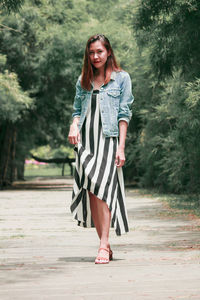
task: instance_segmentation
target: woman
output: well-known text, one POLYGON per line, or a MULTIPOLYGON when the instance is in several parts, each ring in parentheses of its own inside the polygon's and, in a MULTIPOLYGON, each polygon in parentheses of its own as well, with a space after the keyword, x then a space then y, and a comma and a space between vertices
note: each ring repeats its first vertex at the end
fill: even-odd
POLYGON ((133 101, 133 97, 131 89, 131 81, 128 73, 122 70, 117 64, 112 48, 108 39, 103 34, 98 34, 91 37, 87 42, 85 51, 84 62, 81 75, 76 84, 76 93, 74 104, 73 122, 70 127, 68 138, 70 143, 75 145, 76 160, 75 177, 72 198, 71 211, 80 226, 87 227, 95 227, 100 240, 100 244, 97 257, 94 262, 99 264, 108 263, 112 258, 112 252, 109 242, 109 228, 114 226, 117 236, 129 231, 125 200, 122 167, 125 161, 125 156, 124 151, 127 128, 131 117, 131 105, 133 101))

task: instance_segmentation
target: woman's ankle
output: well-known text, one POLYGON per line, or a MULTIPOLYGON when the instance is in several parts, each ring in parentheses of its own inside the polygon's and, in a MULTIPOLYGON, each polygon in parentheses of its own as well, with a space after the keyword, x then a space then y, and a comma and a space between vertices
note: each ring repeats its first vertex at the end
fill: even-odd
POLYGON ((108 241, 100 241, 100 248, 110 249, 110 245, 108 241))

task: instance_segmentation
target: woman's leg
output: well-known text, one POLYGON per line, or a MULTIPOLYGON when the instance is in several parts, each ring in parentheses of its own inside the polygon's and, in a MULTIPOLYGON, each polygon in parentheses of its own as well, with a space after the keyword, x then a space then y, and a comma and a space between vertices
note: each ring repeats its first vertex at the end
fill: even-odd
POLYGON ((89 192, 90 198, 90 203, 92 218, 97 231, 98 235, 100 239, 100 247, 104 248, 109 249, 109 232, 110 228, 111 214, 109 209, 106 203, 98 198, 93 194, 89 192))

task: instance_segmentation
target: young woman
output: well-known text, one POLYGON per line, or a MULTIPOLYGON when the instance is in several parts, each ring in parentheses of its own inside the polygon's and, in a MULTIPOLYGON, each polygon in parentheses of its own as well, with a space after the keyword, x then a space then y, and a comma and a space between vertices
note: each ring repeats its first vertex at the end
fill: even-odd
POLYGON ((127 127, 131 117, 131 106, 133 99, 130 76, 118 66, 112 48, 108 39, 103 34, 98 34, 89 38, 86 46, 82 73, 76 84, 76 93, 74 103, 73 123, 71 124, 68 138, 70 143, 75 145, 76 163, 73 193, 72 196, 71 211, 78 222, 78 226, 89 227, 95 227, 100 240, 100 244, 95 263, 108 263, 112 258, 112 252, 109 242, 109 231, 110 227, 114 227, 117 235, 123 234, 129 231, 128 226, 127 212, 125 204, 124 183, 123 178, 122 167, 125 161, 125 156, 124 152, 127 127))

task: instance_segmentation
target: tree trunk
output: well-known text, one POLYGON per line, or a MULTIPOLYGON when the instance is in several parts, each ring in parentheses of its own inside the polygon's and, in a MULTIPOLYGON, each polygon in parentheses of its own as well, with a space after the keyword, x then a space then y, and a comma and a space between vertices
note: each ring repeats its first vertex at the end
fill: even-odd
POLYGON ((19 158, 21 159, 17 161, 16 170, 17 168, 17 179, 20 180, 26 180, 24 179, 25 163, 25 157, 21 158, 19 158))
POLYGON ((6 186, 11 184, 14 178, 14 166, 16 147, 16 139, 17 135, 16 134, 16 130, 13 125, 13 124, 9 122, 6 122, 2 124, 0 132, 0 147, 1 145, 0 152, 0 187, 6 186))
POLYGON ((62 168, 62 176, 64 176, 65 167, 65 163, 63 163, 62 168))
POLYGON ((15 174, 15 162, 16 152, 16 148, 17 132, 16 127, 13 128, 12 137, 12 142, 11 155, 10 172, 10 179, 11 183, 16 179, 15 174))
POLYGON ((71 176, 73 176, 73 167, 72 163, 68 164, 70 165, 71 176))

